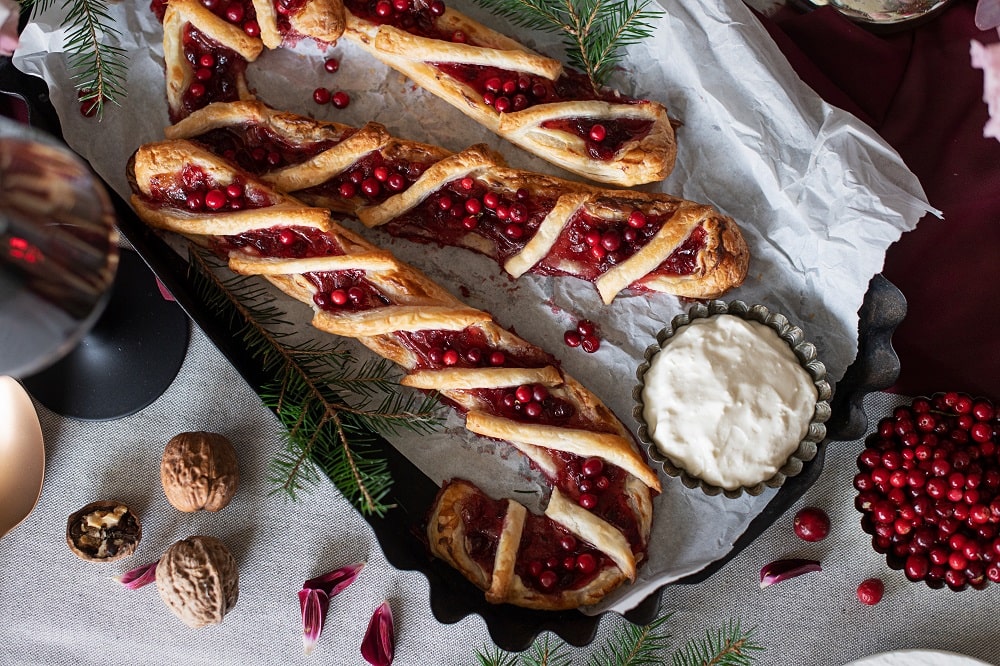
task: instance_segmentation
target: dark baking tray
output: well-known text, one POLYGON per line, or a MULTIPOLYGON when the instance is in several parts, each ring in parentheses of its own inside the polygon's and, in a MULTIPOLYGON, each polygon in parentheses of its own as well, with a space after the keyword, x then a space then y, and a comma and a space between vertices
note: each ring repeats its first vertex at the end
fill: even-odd
MULTIPOLYGON (((429 556, 419 533, 424 516, 437 491, 437 486, 384 439, 379 443, 396 480, 390 500, 398 506, 383 517, 367 517, 389 562, 398 569, 422 572, 429 581, 431 610, 439 621, 451 624, 475 613, 484 619, 495 645, 510 651, 524 651, 542 631, 550 631, 572 645, 581 646, 592 642, 601 618, 574 611, 548 612, 487 603, 482 592, 449 566, 429 556)), ((905 314, 905 302, 899 290, 881 276, 874 277, 860 312, 859 356, 836 388, 826 441, 800 475, 789 479, 724 557, 675 584, 692 584, 705 580, 748 545, 789 508, 816 481, 822 469, 827 441, 859 439, 867 429, 867 418, 861 406, 866 393, 891 386, 898 374, 899 364, 891 345, 891 335, 905 314)), ((198 300, 185 261, 135 216, 128 204, 112 193, 119 219, 119 229, 186 312, 256 391, 271 379, 239 342, 238 324, 220 316, 198 300)), ((21 99, 28 108, 30 123, 60 137, 59 121, 48 99, 45 82, 18 72, 6 58, 0 61, 0 92, 21 99)), ((623 616, 637 624, 645 624, 657 618, 661 597, 671 592, 668 584, 623 616)))

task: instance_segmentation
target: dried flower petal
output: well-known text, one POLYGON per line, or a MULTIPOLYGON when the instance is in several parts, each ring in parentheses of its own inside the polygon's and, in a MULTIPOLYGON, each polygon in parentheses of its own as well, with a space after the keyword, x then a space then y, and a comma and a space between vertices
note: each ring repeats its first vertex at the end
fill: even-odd
POLYGON ((330 572, 308 580, 303 584, 303 589, 318 589, 323 591, 331 598, 341 592, 355 580, 365 565, 365 562, 356 562, 342 567, 330 572))
POLYGON ((375 611, 370 621, 361 646, 361 654, 366 661, 373 666, 389 666, 392 662, 394 654, 394 632, 392 611, 389 604, 386 600, 375 611))
POLYGON ((303 645, 305 654, 309 655, 312 651, 322 632, 329 605, 329 597, 323 590, 315 589, 302 589, 298 593, 303 624, 303 645))
POLYGON ((138 567, 127 572, 115 579, 130 590, 136 590, 148 584, 153 583, 156 579, 156 569, 158 560, 151 563, 138 567))
POLYGON ((799 559, 779 559, 764 566, 760 572, 760 587, 764 588, 791 578, 810 572, 822 570, 820 564, 817 560, 799 559))

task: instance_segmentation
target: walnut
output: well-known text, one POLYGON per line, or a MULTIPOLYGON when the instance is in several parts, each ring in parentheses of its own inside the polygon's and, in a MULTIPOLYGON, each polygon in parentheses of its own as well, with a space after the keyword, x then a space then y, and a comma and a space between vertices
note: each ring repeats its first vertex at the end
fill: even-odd
POLYGON ((67 522, 66 541, 73 553, 85 560, 95 562, 112 562, 131 555, 135 550, 141 538, 141 525, 136 515, 125 505, 117 501, 105 500, 90 503, 70 515, 67 522))
POLYGON ((168 443, 164 451, 161 463, 161 482, 168 501, 179 510, 191 513, 203 509, 214 513, 227 506, 238 488, 239 474, 235 449, 228 439, 221 435, 207 432, 188 432, 176 435, 168 443))
POLYGON ((156 584, 160 595, 165 604, 189 627, 196 628, 221 623, 224 617, 236 604, 239 592, 238 583, 239 574, 234 557, 223 542, 212 536, 193 536, 174 544, 164 553, 156 567, 156 584))

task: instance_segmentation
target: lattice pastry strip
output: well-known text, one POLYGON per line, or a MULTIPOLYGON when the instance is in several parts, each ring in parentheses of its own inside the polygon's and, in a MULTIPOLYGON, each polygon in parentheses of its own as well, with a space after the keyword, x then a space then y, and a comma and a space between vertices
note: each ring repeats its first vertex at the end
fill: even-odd
POLYGON ((347 22, 345 36, 381 61, 499 135, 534 154, 572 172, 600 182, 628 186, 662 180, 672 169, 677 154, 673 127, 665 108, 654 101, 630 99, 612 90, 595 91, 588 80, 580 74, 563 69, 559 62, 533 52, 515 41, 440 3, 409 3, 404 11, 379 12, 379 0, 345 0, 347 22))
POLYGON ((276 49, 287 43, 292 44, 303 38, 312 38, 322 47, 336 43, 344 32, 345 22, 343 5, 335 0, 253 0, 260 29, 260 38, 268 49, 276 49))
POLYGON ((742 282, 748 270, 749 251, 736 222, 708 206, 661 194, 602 189, 531 172, 506 168, 501 156, 480 145, 455 154, 424 144, 393 139, 380 125, 371 123, 356 131, 339 124, 325 123, 277 111, 255 102, 209 106, 168 129, 167 136, 192 138, 307 202, 357 216, 368 226, 379 226, 393 235, 468 248, 495 258, 515 278, 527 272, 573 276, 593 282, 606 303, 623 290, 664 292, 691 298, 715 298, 742 282))
POLYGON ((544 515, 537 517, 510 500, 491 500, 466 482, 453 481, 439 494, 427 526, 431 549, 487 592, 488 599, 539 608, 568 608, 595 602, 634 574, 645 556, 652 518, 652 496, 661 486, 626 427, 592 394, 563 372, 551 356, 496 324, 488 313, 469 307, 422 274, 329 220, 327 210, 306 207, 189 141, 175 140, 141 147, 132 161, 133 206, 151 226, 184 234, 228 257, 232 271, 262 276, 314 310, 312 325, 321 330, 354 337, 377 353, 399 364, 407 372, 403 384, 437 391, 466 416, 466 428, 489 438, 508 441, 527 455, 554 487, 544 515), (473 505, 497 509, 479 521, 473 505))

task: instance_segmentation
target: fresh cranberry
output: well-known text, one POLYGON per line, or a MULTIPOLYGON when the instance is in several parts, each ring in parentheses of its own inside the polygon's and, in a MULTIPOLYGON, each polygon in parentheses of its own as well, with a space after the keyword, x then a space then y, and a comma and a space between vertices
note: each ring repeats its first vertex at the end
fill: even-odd
POLYGON ((576 558, 576 567, 581 573, 586 574, 594 572, 597 567, 597 561, 594 555, 588 552, 579 554, 576 558))
POLYGON ((567 346, 572 347, 579 347, 582 341, 582 336, 574 330, 564 332, 564 342, 567 346))
POLYGON ((595 336, 584 336, 581 341, 581 348, 588 353, 594 353, 599 350, 601 344, 600 339, 595 336))
POLYGON ((793 520, 793 528, 797 536, 807 542, 817 542, 822 540, 828 535, 830 528, 830 521, 826 512, 819 508, 815 507, 805 507, 796 513, 793 520))
POLYGON ((323 105, 329 103, 331 98, 331 94, 329 90, 325 88, 316 88, 313 92, 313 99, 315 103, 323 105))
POLYGON ((336 58, 327 58, 324 63, 324 68, 327 72, 331 73, 335 73, 339 70, 340 64, 339 60, 336 58))
POLYGON ((866 605, 874 605, 880 602, 884 594, 884 584, 882 580, 878 578, 869 578, 861 582, 857 589, 857 596, 860 602, 866 605))
POLYGON ((593 141, 597 143, 603 142, 607 135, 606 129, 603 125, 599 124, 594 124, 591 128, 589 132, 589 138, 593 141))

